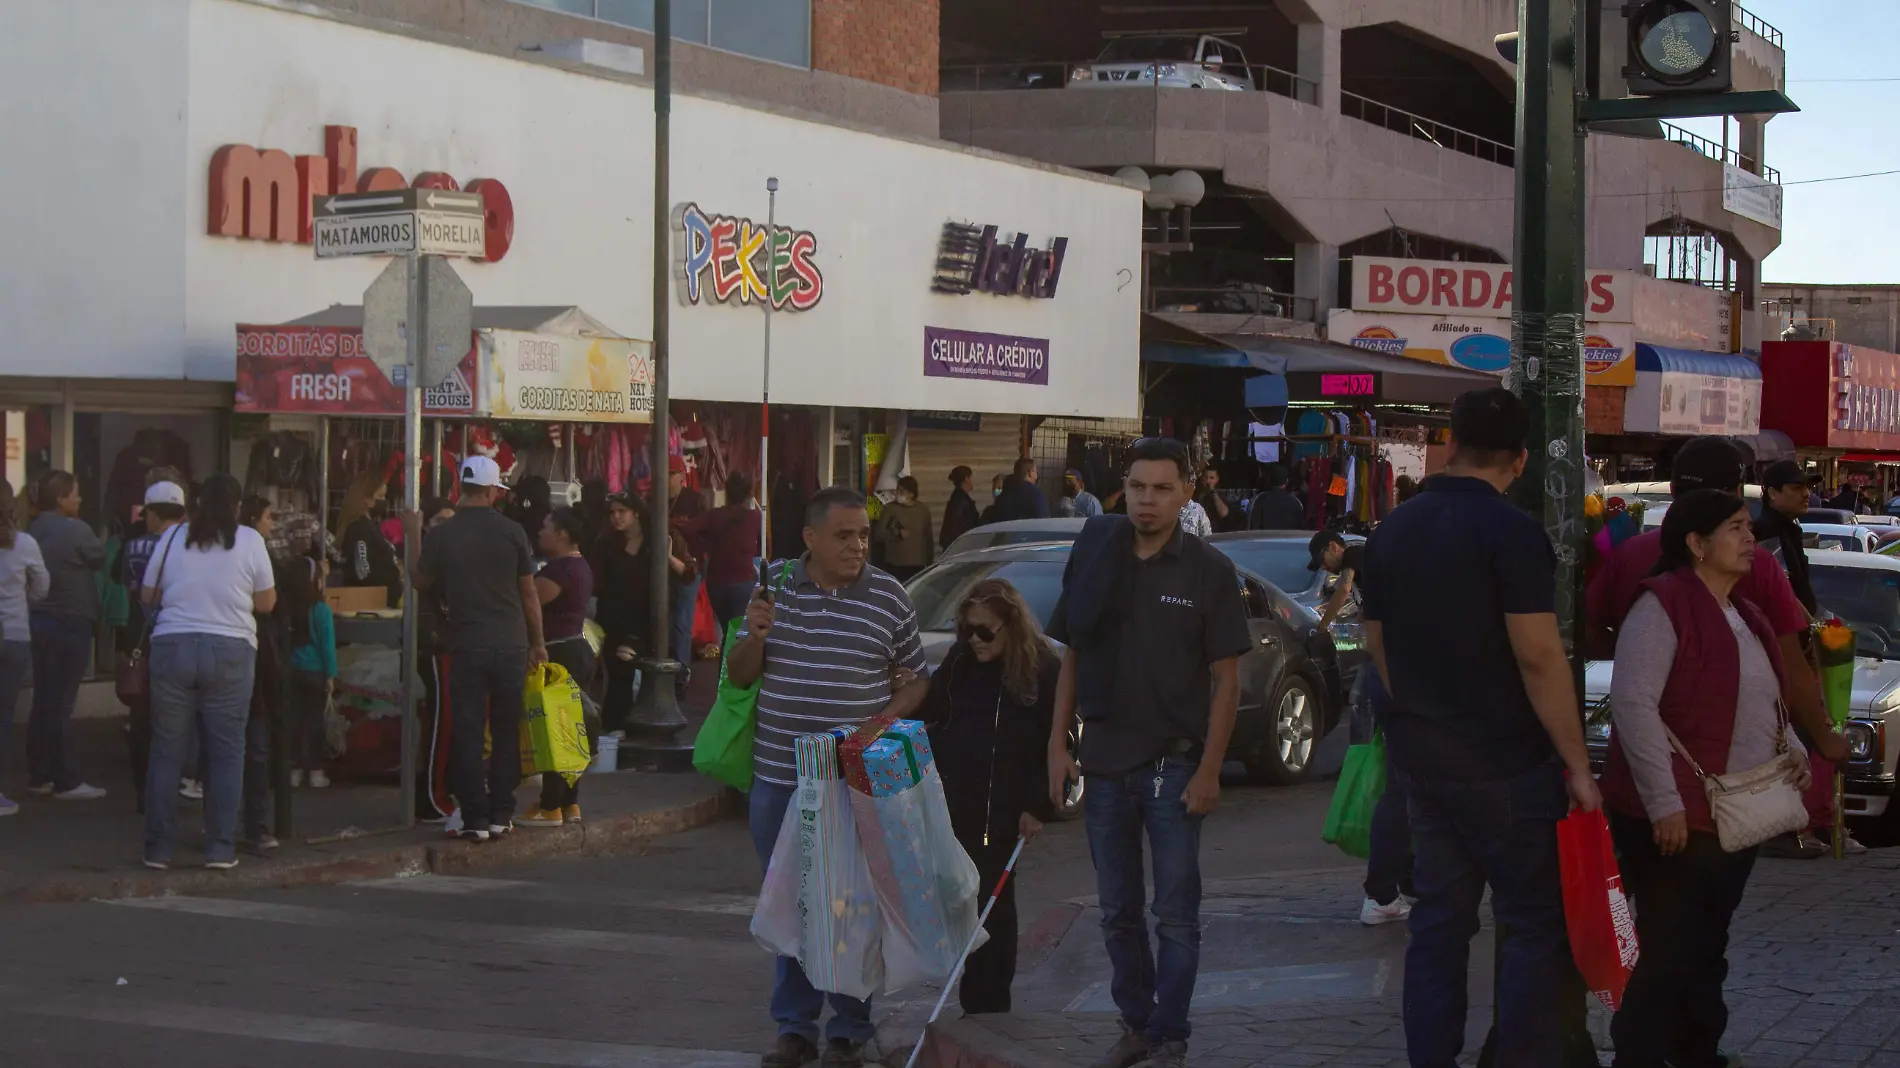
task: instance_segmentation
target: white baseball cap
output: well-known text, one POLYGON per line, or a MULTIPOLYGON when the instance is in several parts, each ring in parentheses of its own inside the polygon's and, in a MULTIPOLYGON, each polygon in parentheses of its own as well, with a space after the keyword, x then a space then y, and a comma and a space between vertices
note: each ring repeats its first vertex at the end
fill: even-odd
POLYGON ((487 487, 504 488, 499 467, 494 460, 485 456, 476 455, 466 458, 461 466, 460 483, 487 487))
POLYGON ((147 487, 143 503, 147 505, 158 504, 167 504, 182 507, 186 506, 187 500, 185 492, 179 485, 170 481, 159 481, 147 487))

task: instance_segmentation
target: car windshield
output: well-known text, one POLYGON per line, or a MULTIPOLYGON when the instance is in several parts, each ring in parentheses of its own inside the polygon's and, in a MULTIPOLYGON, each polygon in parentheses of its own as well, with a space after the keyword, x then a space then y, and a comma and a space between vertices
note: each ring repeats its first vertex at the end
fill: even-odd
POLYGON ((947 562, 927 572, 910 585, 909 593, 916 610, 920 629, 924 631, 954 631, 957 608, 973 586, 983 580, 993 578, 1008 581, 1019 591, 1042 627, 1046 629, 1061 591, 1067 553, 1052 553, 1046 558, 947 562))
POLYGON ((1822 615, 1838 616, 1855 628, 1859 636, 1859 649, 1864 654, 1890 656, 1900 652, 1895 640, 1900 638, 1900 571, 1844 566, 1816 566, 1811 569, 1811 581, 1822 615))
POLYGON ((1824 551, 1836 551, 1857 552, 1861 551, 1861 545, 1857 538, 1847 535, 1819 533, 1814 548, 1824 551))
POLYGON ((1104 63, 1122 63, 1155 60, 1191 62, 1197 58, 1198 38, 1193 36, 1145 36, 1123 38, 1110 42, 1097 60, 1104 63))
POLYGON ((1313 584, 1313 575, 1307 566, 1310 559, 1307 542, 1289 539, 1233 539, 1210 542, 1242 568, 1264 578, 1282 590, 1297 594, 1304 593, 1313 584))

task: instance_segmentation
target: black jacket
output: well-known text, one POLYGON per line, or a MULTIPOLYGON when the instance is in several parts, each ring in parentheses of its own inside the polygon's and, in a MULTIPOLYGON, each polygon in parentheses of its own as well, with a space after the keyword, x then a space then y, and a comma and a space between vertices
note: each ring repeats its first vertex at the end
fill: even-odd
POLYGON ((996 521, 1004 521, 1049 518, 1049 501, 1037 484, 1012 475, 1006 481, 996 507, 996 521))
POLYGON ((919 717, 929 729, 931 747, 943 783, 955 834, 967 849, 980 848, 987 828, 991 846, 1015 841, 1022 812, 1046 821, 1053 816, 1047 794, 1047 757, 1060 659, 1046 647, 1039 660, 1037 692, 1033 703, 1019 704, 1002 691, 1002 662, 981 663, 960 640, 933 674, 919 717))
POLYGON ((1295 495, 1284 489, 1268 489, 1255 496, 1249 508, 1247 527, 1253 530, 1304 530, 1307 524, 1304 506, 1295 495))
POLYGON ((1812 617, 1818 615, 1818 602, 1812 586, 1810 564, 1808 560, 1800 526, 1796 520, 1765 505, 1754 525, 1754 533, 1758 544, 1772 552, 1778 552, 1781 557, 1791 585, 1797 598, 1812 617))
POLYGON ((946 549, 959 537, 979 524, 979 513, 973 498, 959 486, 953 492, 945 505, 940 531, 939 546, 946 549))

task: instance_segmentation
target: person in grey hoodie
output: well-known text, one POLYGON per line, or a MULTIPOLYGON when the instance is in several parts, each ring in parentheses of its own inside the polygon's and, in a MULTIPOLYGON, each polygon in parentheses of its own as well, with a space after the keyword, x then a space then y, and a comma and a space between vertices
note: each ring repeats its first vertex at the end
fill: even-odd
MULTIPOLYGON (((50 578, 34 537, 15 529, 15 495, 10 483, 0 478, 0 774, 7 770, 9 746, 18 695, 26 683, 31 663, 29 603, 46 596, 50 578)), ((0 794, 0 817, 18 813, 18 805, 0 794)))
POLYGON ((38 513, 26 531, 37 543, 50 576, 50 588, 44 599, 31 607, 32 654, 34 686, 28 733, 29 772, 27 792, 69 801, 94 800, 104 797, 106 792, 81 780, 71 742, 70 722, 89 657, 99 609, 95 575, 108 562, 104 545, 86 522, 76 517, 83 499, 75 476, 65 471, 52 471, 41 480, 37 495, 38 513))

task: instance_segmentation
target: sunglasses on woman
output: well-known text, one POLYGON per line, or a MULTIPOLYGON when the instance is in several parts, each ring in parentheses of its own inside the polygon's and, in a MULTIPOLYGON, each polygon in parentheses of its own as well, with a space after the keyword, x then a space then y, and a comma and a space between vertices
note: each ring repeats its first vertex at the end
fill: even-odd
POLYGON ((997 636, 997 630, 987 625, 964 622, 958 625, 958 635, 964 642, 977 641, 987 644, 995 640, 997 636))

